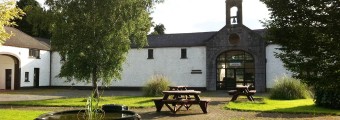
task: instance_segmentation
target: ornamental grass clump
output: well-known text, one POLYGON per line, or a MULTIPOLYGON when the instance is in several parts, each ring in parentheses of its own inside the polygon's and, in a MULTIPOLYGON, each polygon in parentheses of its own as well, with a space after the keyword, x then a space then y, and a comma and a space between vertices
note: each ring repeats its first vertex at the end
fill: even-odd
POLYGON ((301 99, 310 98, 311 93, 309 89, 306 84, 303 83, 298 79, 293 78, 285 76, 284 77, 278 78, 276 81, 276 83, 271 91, 270 98, 273 99, 291 100, 296 99, 301 99))
POLYGON ((162 96, 162 91, 168 90, 168 87, 170 84, 169 80, 164 76, 162 75, 154 75, 147 83, 143 89, 144 95, 147 96, 162 96))

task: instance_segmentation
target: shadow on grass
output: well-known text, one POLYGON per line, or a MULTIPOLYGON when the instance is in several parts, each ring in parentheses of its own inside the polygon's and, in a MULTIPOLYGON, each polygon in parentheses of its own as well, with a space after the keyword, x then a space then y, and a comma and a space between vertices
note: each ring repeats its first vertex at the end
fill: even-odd
POLYGON ((258 117, 275 118, 309 118, 325 116, 334 115, 338 114, 339 116, 340 110, 331 110, 324 108, 317 107, 314 105, 307 105, 305 106, 299 106, 290 108, 276 109, 273 110, 269 112, 268 111, 264 112, 262 112, 256 115, 258 117))

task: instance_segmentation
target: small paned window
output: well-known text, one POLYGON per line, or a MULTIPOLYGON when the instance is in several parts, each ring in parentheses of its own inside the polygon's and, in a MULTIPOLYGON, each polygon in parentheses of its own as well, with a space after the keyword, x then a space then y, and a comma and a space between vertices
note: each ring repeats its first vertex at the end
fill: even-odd
POLYGON ((181 49, 181 59, 186 59, 187 57, 187 49, 181 49))
POLYGON ((25 72, 25 82, 30 82, 29 79, 29 72, 25 72))
POLYGON ((146 59, 154 59, 153 54, 153 49, 148 49, 148 58, 146 59))
POLYGON ((29 49, 29 57, 31 57, 39 59, 40 57, 40 50, 36 49, 29 49))

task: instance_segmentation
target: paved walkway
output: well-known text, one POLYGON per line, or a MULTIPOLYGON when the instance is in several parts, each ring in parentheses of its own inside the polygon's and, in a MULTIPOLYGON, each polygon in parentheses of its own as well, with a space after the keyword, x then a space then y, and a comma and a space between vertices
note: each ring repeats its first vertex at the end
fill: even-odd
MULTIPOLYGON (((227 110, 224 109, 224 105, 230 101, 231 97, 227 95, 226 91, 215 91, 211 92, 203 92, 201 96, 211 98, 212 102, 208 105, 208 114, 203 114, 201 110, 198 105, 193 105, 189 111, 183 109, 175 114, 173 114, 164 106, 161 112, 156 112, 154 107, 150 108, 135 108, 129 109, 136 112, 142 116, 142 119, 155 119, 164 120, 168 119, 185 120, 227 120, 252 119, 278 119, 282 120, 289 119, 313 119, 340 120, 340 116, 319 115, 305 114, 290 114, 274 113, 252 112, 246 112, 227 110)), ((33 90, 28 90, 6 91, 0 91, 0 101, 11 101, 32 100, 51 99, 67 97, 86 97, 92 92, 88 90, 80 90, 58 89, 35 89, 33 90)), ((107 90, 104 92, 104 96, 118 96, 122 95, 127 96, 138 96, 142 95, 142 91, 111 91, 107 90)), ((49 108, 43 107, 22 107, 18 106, 14 107, 10 106, 11 109, 49 109, 57 111, 71 109, 75 108, 63 108, 53 107, 49 108)), ((6 106, 0 106, 0 108, 6 109, 6 106)))

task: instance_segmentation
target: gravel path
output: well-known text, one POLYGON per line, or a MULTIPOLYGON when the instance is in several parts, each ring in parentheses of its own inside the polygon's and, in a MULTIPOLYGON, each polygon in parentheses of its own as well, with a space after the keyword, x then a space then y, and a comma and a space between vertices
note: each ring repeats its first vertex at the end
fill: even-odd
MULTIPOLYGON (((230 98, 226 93, 226 91, 215 91, 211 92, 203 92, 201 96, 204 97, 211 98, 212 102, 209 103, 208 110, 208 114, 204 114, 201 110, 198 105, 194 105, 187 111, 183 109, 175 114, 172 113, 164 106, 161 112, 156 112, 154 107, 150 108, 131 108, 130 110, 134 111, 141 115, 143 119, 155 119, 164 120, 168 119, 185 120, 224 120, 257 119, 277 119, 281 120, 290 119, 308 119, 314 120, 318 119, 335 120, 340 120, 340 116, 321 115, 305 114, 292 114, 274 113, 252 112, 246 112, 227 110, 224 109, 224 105, 229 102, 230 98)), ((67 89, 63 90, 57 89, 36 89, 32 90, 5 91, 0 91, 0 101, 9 101, 32 100, 51 99, 67 97, 84 97, 89 95, 92 92, 88 90, 71 90, 67 89)), ((43 110, 58 111, 65 110, 78 109, 80 108, 64 107, 36 107, 14 106, 0 106, 0 109, 22 109, 43 110)), ((103 96, 117 96, 121 95, 128 96, 139 96, 143 94, 139 91, 105 91, 103 96)))

